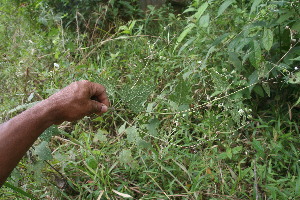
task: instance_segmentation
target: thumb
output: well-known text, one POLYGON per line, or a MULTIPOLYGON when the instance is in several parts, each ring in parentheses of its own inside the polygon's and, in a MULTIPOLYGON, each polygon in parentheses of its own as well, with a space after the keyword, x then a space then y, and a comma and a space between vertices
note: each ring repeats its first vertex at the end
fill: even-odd
POLYGON ((95 101, 91 101, 92 105, 91 106, 92 110, 93 108, 92 113, 95 113, 99 115, 103 113, 107 112, 108 108, 105 104, 95 101))

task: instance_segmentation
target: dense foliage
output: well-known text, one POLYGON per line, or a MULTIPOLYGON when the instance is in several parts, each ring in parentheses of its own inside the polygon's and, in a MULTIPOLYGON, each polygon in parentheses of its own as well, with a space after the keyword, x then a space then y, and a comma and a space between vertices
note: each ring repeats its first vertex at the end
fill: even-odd
POLYGON ((139 10, 136 1, 95 1, 34 0, 23 2, 12 2, 1 0, 0 9, 0 38, 1 120, 5 121, 73 81, 86 79, 106 85, 113 108, 105 115, 87 117, 76 123, 67 123, 49 128, 39 139, 12 174, 5 187, 1 189, 0 199, 34 196, 38 199, 48 198, 55 199, 116 199, 120 198, 165 199, 300 199, 300 138, 299 131, 300 101, 300 44, 300 2, 261 0, 192 1, 180 14, 169 4, 159 9, 150 6, 145 14, 139 10))

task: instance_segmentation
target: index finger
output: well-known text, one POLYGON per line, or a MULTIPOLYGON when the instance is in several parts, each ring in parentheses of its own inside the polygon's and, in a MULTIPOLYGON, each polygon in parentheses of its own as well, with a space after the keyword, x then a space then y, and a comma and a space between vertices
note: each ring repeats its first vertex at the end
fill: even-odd
POLYGON ((95 97, 97 100, 98 101, 105 104, 107 106, 109 106, 110 105, 106 91, 106 88, 100 84, 92 82, 90 82, 91 93, 91 97, 95 97))

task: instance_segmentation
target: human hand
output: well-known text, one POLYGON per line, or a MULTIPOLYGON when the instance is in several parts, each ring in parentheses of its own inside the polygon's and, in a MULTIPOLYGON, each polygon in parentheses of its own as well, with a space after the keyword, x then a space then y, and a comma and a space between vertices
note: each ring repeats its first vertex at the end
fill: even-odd
POLYGON ((59 124, 65 121, 73 121, 78 120, 90 114, 95 113, 99 115, 108 111, 109 101, 105 89, 105 87, 99 84, 84 80, 80 81, 74 82, 69 85, 42 102, 46 106, 51 107, 51 116, 53 116, 53 124, 59 124))

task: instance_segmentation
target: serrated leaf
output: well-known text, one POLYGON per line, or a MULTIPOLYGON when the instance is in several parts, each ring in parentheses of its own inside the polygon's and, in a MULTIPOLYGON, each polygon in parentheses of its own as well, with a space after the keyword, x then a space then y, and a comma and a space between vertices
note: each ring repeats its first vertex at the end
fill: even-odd
POLYGON ((45 160, 51 160, 52 158, 52 156, 50 148, 48 146, 48 142, 44 141, 43 140, 40 144, 35 147, 34 154, 38 156, 40 158, 38 159, 45 160))
POLYGON ((221 6, 220 6, 218 10, 218 14, 217 17, 218 17, 223 14, 223 13, 231 4, 235 2, 235 0, 227 0, 223 2, 221 6))
POLYGON ((159 127, 160 121, 156 118, 149 120, 149 124, 146 125, 148 130, 148 133, 151 135, 156 136, 157 134, 157 128, 159 127))
POLYGON ((54 126, 51 126, 44 131, 39 137, 41 140, 49 142, 52 136, 54 136, 60 134, 60 131, 56 125, 52 125, 54 126))
POLYGON ((129 149, 125 149, 121 151, 119 155, 119 159, 121 163, 126 164, 130 163, 133 159, 132 156, 131 151, 129 149))
POLYGON ((207 8, 208 7, 208 3, 206 1, 205 3, 201 5, 198 9, 198 10, 194 15, 195 19, 197 20, 201 19, 200 18, 203 14, 207 8))
POLYGON ((131 88, 129 86, 125 86, 121 92, 120 91, 122 101, 127 105, 129 109, 135 112, 139 112, 143 110, 144 109, 144 105, 143 105, 146 101, 148 97, 151 93, 153 90, 153 88, 151 86, 147 85, 141 85, 131 88))
POLYGON ((106 138, 107 131, 99 129, 95 135, 94 134, 93 142, 95 143, 102 142, 106 142, 107 140, 107 136, 106 138))
POLYGON ((205 14, 207 15, 202 16, 199 21, 199 26, 202 27, 208 27, 210 19, 210 18, 209 14, 205 14))
POLYGON ((137 142, 140 138, 136 127, 134 126, 130 127, 128 127, 125 131, 127 135, 127 138, 128 142, 133 143, 137 142))
POLYGON ((273 44, 273 32, 269 29, 265 28, 264 31, 264 32, 263 36, 262 41, 264 48, 268 51, 270 50, 273 44))
POLYGON ((261 61, 262 57, 262 54, 260 46, 258 42, 254 40, 252 43, 252 51, 249 57, 251 63, 255 68, 259 68, 260 66, 261 61))

